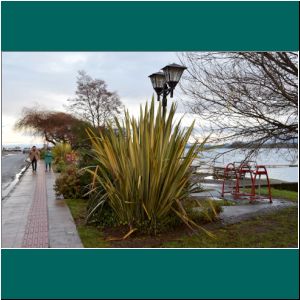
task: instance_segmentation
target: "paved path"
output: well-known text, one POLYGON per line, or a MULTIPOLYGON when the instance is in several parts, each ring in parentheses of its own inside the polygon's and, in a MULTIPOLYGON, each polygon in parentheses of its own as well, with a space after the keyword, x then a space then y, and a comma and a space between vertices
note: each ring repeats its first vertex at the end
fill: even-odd
POLYGON ((38 174, 34 173, 33 176, 37 176, 36 182, 35 189, 33 196, 29 213, 27 217, 27 223, 25 228, 25 232, 22 244, 22 247, 27 248, 48 248, 49 244, 48 231, 48 220, 47 201, 47 197, 45 175, 45 170, 44 165, 40 164, 38 170, 38 174))
POLYGON ((251 205, 248 201, 241 202, 244 204, 232 206, 224 206, 222 211, 219 216, 220 221, 224 224, 232 224, 236 223, 252 218, 256 216, 261 215, 284 208, 293 206, 297 206, 297 204, 290 201, 278 199, 273 199, 273 203, 269 203, 269 200, 261 200, 251 205))
MULTIPOLYGON (((270 212, 278 210, 284 208, 292 206, 297 206, 297 203, 292 202, 287 200, 280 199, 276 199, 272 198, 273 203, 269 203, 269 199, 262 199, 258 200, 253 203, 249 203, 249 200, 243 199, 235 199, 227 193, 225 199, 233 201, 237 204, 233 206, 223 206, 222 212, 218 215, 220 220, 223 224, 231 224, 240 222, 254 217, 260 215, 270 212)), ((210 199, 214 201, 222 200, 221 195, 221 191, 222 185, 215 183, 211 183, 207 184, 204 184, 203 187, 206 191, 192 194, 194 198, 201 199, 210 199)))
POLYGON ((29 164, 25 161, 28 155, 24 155, 23 153, 7 153, 6 155, 2 155, 1 160, 1 183, 2 195, 2 199, 6 197, 15 186, 19 183, 19 179, 24 172, 27 168, 29 164))
POLYGON ((2 248, 81 248, 83 247, 77 232, 71 213, 63 200, 57 200, 53 189, 53 185, 55 181, 55 174, 50 172, 45 172, 44 165, 41 161, 38 165, 37 173, 33 173, 30 168, 26 171, 19 183, 15 188, 2 202, 2 248))
POLYGON ((49 242, 51 248, 84 248, 79 237, 73 218, 69 209, 67 205, 63 199, 57 199, 54 191, 53 186, 55 182, 55 177, 53 173, 46 173, 46 182, 48 202, 49 229, 49 242))
POLYGON ((5 151, 3 155, 2 153, 1 162, 2 162, 1 167, 1 172, 2 188, 7 184, 14 179, 15 179, 15 176, 26 164, 25 160, 28 156, 28 154, 24 154, 21 152, 9 153, 5 153, 5 151))
MULTIPOLYGON (((83 248, 70 212, 64 200, 56 198, 53 188, 56 176, 53 172, 45 172, 44 165, 41 161, 38 165, 37 173, 32 173, 31 168, 26 171, 20 181, 15 188, 2 202, 2 248, 83 248)), ((226 224, 239 222, 260 214, 297 204, 288 201, 277 199, 273 199, 272 205, 267 201, 259 201, 255 204, 250 204, 246 201, 237 200, 237 206, 225 206, 220 216, 221 221, 226 224)), ((204 187, 210 191, 202 193, 195 193, 194 196, 198 198, 210 198, 214 200, 220 200, 220 185, 216 184, 209 184, 204 187)))

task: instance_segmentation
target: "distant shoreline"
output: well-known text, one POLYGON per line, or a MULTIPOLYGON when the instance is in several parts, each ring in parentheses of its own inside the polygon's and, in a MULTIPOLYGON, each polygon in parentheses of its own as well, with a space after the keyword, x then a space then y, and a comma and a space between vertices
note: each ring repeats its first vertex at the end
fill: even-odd
POLYGON ((298 148, 298 144, 288 144, 276 145, 272 144, 260 146, 255 144, 248 145, 246 144, 226 144, 222 145, 205 145, 203 149, 212 147, 215 148, 222 148, 239 150, 240 149, 263 149, 296 149, 298 148))

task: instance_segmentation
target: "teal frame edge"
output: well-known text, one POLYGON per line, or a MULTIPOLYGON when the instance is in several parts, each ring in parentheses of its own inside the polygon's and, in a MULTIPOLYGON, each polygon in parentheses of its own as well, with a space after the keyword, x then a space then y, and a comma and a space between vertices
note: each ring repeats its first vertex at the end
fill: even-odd
POLYGON ((22 250, 2 250, 2 299, 43 299, 47 298, 74 299, 139 299, 243 299, 298 299, 299 291, 299 274, 298 270, 299 258, 297 249, 277 250, 260 250, 256 249, 242 250, 223 249, 219 250, 193 250, 136 249, 84 250, 22 250))
MULTIPOLYGON (((5 2, 1 3, 2 21, 2 51, 197 51, 299 51, 299 2, 281 2, 238 2, 5 2)), ((299 249, 284 249, 265 250, 251 249, 185 250, 163 249, 143 250, 139 249, 75 250, 63 250, 1 249, 2 299, 72 298, 76 299, 123 298, 171 298, 175 299, 186 298, 196 299, 201 298, 230 298, 297 299, 299 295, 299 249)))
POLYGON ((2 51, 190 51, 194 50, 201 51, 272 51, 297 51, 299 47, 299 3, 294 1, 268 1, 198 2, 179 1, 175 2, 99 2, 35 1, 13 2, 2 1, 1 5, 2 15, 2 51))

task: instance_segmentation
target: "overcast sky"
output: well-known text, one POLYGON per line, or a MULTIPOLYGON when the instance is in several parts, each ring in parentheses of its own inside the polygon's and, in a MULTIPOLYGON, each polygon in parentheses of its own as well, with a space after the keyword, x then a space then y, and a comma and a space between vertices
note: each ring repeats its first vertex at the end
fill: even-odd
MULTIPOLYGON (((47 109, 65 111, 64 105, 67 104, 67 98, 75 97, 77 70, 84 70, 93 77, 105 80, 109 90, 117 92, 125 106, 132 114, 137 115, 140 105, 151 99, 153 91, 148 75, 157 71, 169 63, 178 62, 177 54, 173 52, 3 52, 2 57, 2 144, 27 143, 38 143, 36 139, 23 133, 15 132, 13 126, 16 120, 20 118, 23 107, 30 107, 37 104, 47 109)), ((189 125, 193 118, 189 115, 184 115, 183 126, 189 125)), ((185 110, 180 100, 177 117, 181 117, 185 110)), ((175 90, 174 99, 181 97, 179 88, 175 90)))

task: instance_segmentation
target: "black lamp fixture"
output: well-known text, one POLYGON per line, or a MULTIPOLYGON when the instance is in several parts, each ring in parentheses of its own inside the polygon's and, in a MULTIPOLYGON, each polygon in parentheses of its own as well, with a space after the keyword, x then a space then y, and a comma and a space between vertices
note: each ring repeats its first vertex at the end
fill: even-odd
POLYGON ((166 82, 165 76, 163 72, 158 72, 150 75, 149 77, 152 83, 152 85, 157 94, 158 100, 158 101, 160 100, 160 96, 163 92, 166 82))
POLYGON ((188 69, 184 66, 180 65, 174 63, 169 65, 168 65, 163 68, 162 69, 163 72, 159 72, 151 74, 149 77, 152 83, 153 87, 157 94, 157 98, 158 102, 160 100, 160 96, 163 95, 162 108, 163 106, 163 115, 165 118, 167 103, 167 97, 168 93, 172 99, 174 90, 180 79, 185 69, 188 69))

